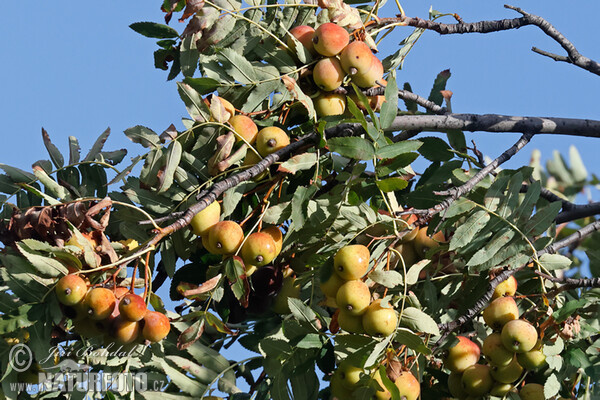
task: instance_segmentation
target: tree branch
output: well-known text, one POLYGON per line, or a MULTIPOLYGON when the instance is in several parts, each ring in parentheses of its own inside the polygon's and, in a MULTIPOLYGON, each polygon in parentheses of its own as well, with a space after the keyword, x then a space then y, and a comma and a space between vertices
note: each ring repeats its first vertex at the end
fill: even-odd
POLYGON ((473 189, 476 185, 499 166, 511 158, 530 141, 533 136, 533 134, 526 133, 512 146, 489 164, 476 173, 474 176, 462 185, 443 192, 434 193, 440 195, 448 195, 448 197, 441 202, 428 209, 420 210, 418 209, 409 211, 412 214, 416 214, 423 215, 425 219, 429 219, 434 215, 448 208, 456 200, 473 189))
POLYGON ((592 223, 587 225, 570 235, 548 246, 539 252, 538 251, 538 256, 548 253, 552 254, 557 252, 559 249, 563 248, 568 247, 572 244, 580 242, 584 238, 599 230, 600 230, 600 221, 596 221, 592 223))
MULTIPOLYGON (((442 107, 431 101, 412 92, 402 89, 398 89, 398 97, 405 100, 413 101, 427 110, 433 113, 438 115, 442 115, 446 114, 447 110, 446 108, 442 107)), ((362 92, 367 96, 377 96, 385 94, 385 87, 381 86, 370 88, 362 92)))
MULTIPOLYGON (((555 219, 556 223, 560 224, 595 215, 600 214, 600 202, 595 202, 587 204, 576 204, 564 199, 547 189, 541 187, 541 197, 551 202, 561 201, 562 205, 562 210, 555 219)), ((529 184, 523 184, 521 188, 522 193, 526 192, 529 188, 529 184)))

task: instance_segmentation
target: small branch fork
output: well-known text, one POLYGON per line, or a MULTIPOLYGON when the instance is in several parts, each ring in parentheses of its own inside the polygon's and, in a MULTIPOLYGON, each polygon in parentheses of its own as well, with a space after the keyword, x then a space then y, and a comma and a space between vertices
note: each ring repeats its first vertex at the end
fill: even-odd
POLYGON ((435 31, 442 35, 453 34, 478 33, 488 33, 516 29, 530 25, 536 26, 561 46, 566 51, 567 56, 558 55, 533 47, 532 51, 544 56, 548 57, 556 61, 569 63, 588 71, 596 75, 600 75, 600 63, 581 55, 574 45, 559 31, 555 27, 542 17, 528 13, 520 8, 508 5, 503 7, 516 11, 523 16, 518 18, 468 23, 461 22, 453 24, 446 24, 420 18, 402 17, 395 19, 389 19, 395 22, 401 22, 409 26, 435 31))
MULTIPOLYGON (((526 268, 527 264, 514 269, 507 269, 502 271, 493 279, 489 282, 487 291, 475 304, 472 308, 468 309, 465 313, 454 321, 437 325, 442 333, 437 343, 440 344, 456 329, 472 320, 489 304, 496 286, 500 283, 516 273, 526 268)), ((565 238, 550 245, 537 253, 538 257, 546 253, 550 254, 555 253, 560 249, 571 245, 580 241, 595 232, 600 230, 600 221, 595 221, 565 238)), ((600 278, 586 279, 558 278, 547 275, 535 271, 535 273, 547 279, 556 283, 561 284, 560 290, 567 290, 579 288, 600 288, 600 278)))

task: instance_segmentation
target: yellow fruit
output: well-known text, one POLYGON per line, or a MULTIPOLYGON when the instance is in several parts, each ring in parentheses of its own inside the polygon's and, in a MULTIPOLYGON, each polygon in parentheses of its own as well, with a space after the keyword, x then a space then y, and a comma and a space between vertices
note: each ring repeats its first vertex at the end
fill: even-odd
POLYGON ((509 278, 497 285, 494 291, 492 298, 493 299, 506 296, 514 296, 518 285, 516 278, 514 276, 510 276, 509 278))
POLYGON ((61 278, 56 285, 55 290, 59 302, 65 305, 70 306, 76 305, 83 300, 87 292, 87 285, 84 279, 78 275, 70 274, 61 278))
POLYGON ((349 245, 344 247, 343 247, 338 251, 334 257, 334 270, 343 280, 355 280, 361 278, 367 272, 369 264, 370 253, 367 247, 362 245, 349 245))
POLYGON ((395 379, 394 383, 399 391, 400 398, 406 400, 417 400, 420 394, 420 383, 411 372, 407 371, 402 371, 399 376, 395 379))
POLYGON ((441 231, 437 232, 431 237, 427 236, 427 226, 419 228, 416 236, 413 241, 415 249, 417 253, 422 255, 432 248, 437 248, 440 244, 445 242, 445 237, 441 231))
POLYGON ((444 366, 452 372, 461 373, 467 368, 477 363, 480 357, 480 349, 478 345, 469 339, 463 336, 457 336, 458 342, 457 344, 447 350, 447 354, 444 360, 444 366))
POLYGON ((346 109, 346 100, 345 95, 332 93, 322 93, 314 99, 313 103, 317 116, 322 117, 340 115, 344 113, 346 109))
POLYGON ((256 140, 256 147, 259 153, 263 158, 285 147, 290 144, 290 140, 285 131, 280 128, 273 126, 261 129, 258 133, 256 140))
POLYGON ((362 319, 362 315, 355 315, 351 313, 344 309, 340 309, 338 316, 338 324, 340 328, 347 332, 360 334, 365 332, 363 326, 362 319))
POLYGON ((495 331, 500 331, 505 324, 510 321, 519 318, 519 309, 513 297, 501 297, 492 301, 483 311, 483 317, 486 324, 495 331))
POLYGON ((358 73, 366 73, 371 67, 373 57, 375 57, 367 44, 361 41, 354 41, 346 46, 342 51, 340 55, 340 63, 344 71, 352 76, 358 73))
POLYGON ((368 286, 362 280, 352 280, 341 285, 336 294, 336 302, 339 308, 344 310, 350 314, 355 315, 362 315, 366 310, 370 303, 371 295, 368 286))
POLYGON ((284 278, 280 292, 276 296, 272 307, 273 311, 279 314, 289 314, 290 312, 288 301, 288 298, 299 298, 301 289, 298 282, 294 276, 289 276, 284 278))
POLYGON ((261 232, 265 233, 271 236, 275 244, 275 248, 276 252, 275 257, 277 257, 280 253, 282 248, 282 244, 283 236, 281 230, 276 226, 268 226, 262 228, 261 232))
POLYGON ((369 88, 375 86, 378 82, 382 82, 384 70, 381 62, 376 56, 372 56, 371 60, 371 64, 367 70, 362 73, 358 73, 351 75, 351 79, 358 87, 365 88, 369 88))
POLYGON ((321 282, 320 287, 323 293, 328 297, 335 298, 338 290, 346 281, 341 278, 338 274, 332 273, 326 282, 321 282))
POLYGON ((221 208, 220 204, 216 201, 214 201, 204 209, 196 214, 191 220, 190 225, 193 231, 197 236, 201 236, 207 234, 208 230, 219 221, 221 212, 221 208))

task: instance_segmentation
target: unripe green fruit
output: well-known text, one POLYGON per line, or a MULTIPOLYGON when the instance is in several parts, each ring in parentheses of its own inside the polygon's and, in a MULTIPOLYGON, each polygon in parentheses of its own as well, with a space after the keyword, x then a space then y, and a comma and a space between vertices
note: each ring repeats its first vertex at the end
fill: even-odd
POLYGON ((349 43, 349 34, 344 28, 334 23, 325 23, 317 27, 313 36, 313 41, 314 49, 320 54, 327 57, 331 57, 340 53, 349 43))
POLYGON ((253 144, 256 140, 257 135, 258 131, 258 127, 250 117, 243 115, 235 115, 229 119, 229 123, 237 134, 236 137, 236 141, 239 142, 243 139, 250 144, 253 144))
POLYGON ((365 88, 369 88, 375 86, 377 83, 382 81, 384 71, 383 66, 380 60, 376 57, 372 56, 371 60, 371 64, 367 70, 362 73, 358 73, 351 75, 351 79, 358 87, 365 88))
POLYGON ((314 99, 313 98, 313 103, 317 116, 322 117, 330 116, 341 115, 345 112, 346 108, 346 99, 345 95, 333 93, 322 93, 314 99))
POLYGON ((504 366, 510 364, 514 357, 515 353, 510 351, 503 345, 500 333, 495 332, 488 336, 483 342, 482 348, 482 352, 490 363, 496 366, 504 366))
POLYGON ((191 220, 190 225, 193 231, 197 236, 201 236, 207 234, 208 230, 219 221, 221 212, 221 208, 220 204, 216 201, 214 201, 204 209, 195 215, 191 220))
POLYGON ((241 249, 241 255, 245 264, 255 265, 257 267, 261 267, 270 263, 276 257, 276 245, 272 238, 269 234, 261 232, 255 232, 248 236, 241 249))
POLYGON ((85 303, 86 311, 89 317, 94 320, 102 320, 110 316, 114 311, 116 303, 116 299, 113 293, 110 289, 98 287, 91 290, 87 295, 85 299, 85 303))
POLYGON ((125 319, 129 321, 138 321, 142 320, 145 315, 147 311, 146 305, 142 297, 133 293, 129 293, 122 298, 119 302, 118 308, 121 316, 125 319))
POLYGON ((516 320, 510 321, 504 325, 501 334, 502 341, 505 347, 509 350, 518 353, 524 353, 530 351, 536 344, 538 337, 536 329, 526 320, 516 320))
POLYGON ((516 292, 518 284, 516 279, 513 275, 508 278, 497 285, 492 296, 492 300, 500 297, 509 296, 514 296, 516 292))
POLYGON ((336 370, 331 377, 330 384, 330 388, 332 399, 343 400, 350 399, 352 395, 352 390, 349 389, 343 384, 343 380, 340 375, 339 370, 336 370))
POLYGON ((244 234, 242 229, 239 224, 233 221, 222 221, 217 223, 208 230, 208 251, 214 250, 216 254, 229 255, 236 253, 244 238, 244 234))
POLYGON ((314 67, 313 72, 313 79, 315 83, 321 90, 328 91, 332 91, 340 87, 345 76, 345 74, 338 59, 334 57, 328 57, 318 61, 314 67))
POLYGON ((256 140, 256 148, 261 156, 265 157, 285 147, 290 144, 290 140, 285 131, 280 128, 273 126, 269 127, 265 127, 258 132, 256 140))
POLYGON ((546 365, 546 357, 541 349, 536 350, 534 349, 524 353, 517 354, 517 359, 520 365, 524 368, 529 371, 534 371, 546 365))
POLYGON ((511 383, 506 383, 496 382, 490 391, 490 395, 498 397, 503 397, 507 395, 514 387, 511 383))
POLYGON ((463 388, 462 383, 462 373, 455 372, 451 372, 448 378, 448 388, 452 396, 456 398, 461 399, 466 398, 467 394, 463 388))
POLYGON ((364 373, 364 369, 353 365, 349 361, 345 361, 340 363, 337 372, 338 373, 343 386, 351 390, 355 389, 361 377, 364 373))
POLYGON ((497 331, 500 331, 504 325, 508 322, 519 318, 519 309, 513 297, 501 297, 494 300, 484 309, 483 314, 484 320, 489 327, 497 331))
POLYGON ((343 280, 353 280, 361 278, 367 271, 370 257, 370 253, 367 247, 362 245, 349 245, 344 247, 343 247, 338 251, 334 257, 334 270, 343 280))
POLYGON ((480 349, 478 345, 469 339, 463 336, 457 336, 458 342, 457 344, 447 350, 447 354, 444 360, 444 366, 452 372, 460 373, 469 367, 477 363, 480 357, 480 349))
POLYGON ((153 311, 148 311, 144 317, 143 321, 143 325, 142 334, 145 339, 151 342, 157 342, 161 340, 169 334, 170 328, 170 322, 167 316, 159 312, 153 311))
POLYGON ((352 280, 341 285, 336 294, 336 302, 339 308, 344 310, 353 315, 362 315, 366 310, 370 303, 371 295, 368 286, 362 280, 352 280))
POLYGON ((516 381, 522 375, 523 369, 515 357, 508 365, 502 366, 491 366, 490 372, 492 376, 496 381, 504 383, 512 383, 516 381))
POLYGON ((362 316, 363 327, 368 335, 375 336, 381 336, 385 337, 391 335, 396 329, 398 322, 398 317, 396 311, 392 308, 385 308, 381 306, 381 300, 376 300, 370 305, 362 316))
POLYGON ((407 270, 414 264, 420 260, 411 242, 407 242, 396 246, 395 250, 399 252, 402 257, 401 261, 397 253, 392 252, 390 258, 390 263, 395 268, 401 271, 403 267, 402 261, 404 262, 404 266, 407 270))
POLYGON ((534 383, 528 383, 521 388, 519 392, 519 396, 521 397, 521 400, 545 400, 546 398, 544 394, 544 388, 542 385, 534 383))
POLYGON ((354 41, 346 46, 342 51, 340 55, 340 62, 341 66, 345 72, 351 75, 366 73, 371 67, 373 57, 375 57, 367 44, 361 41, 354 41))
MULTIPOLYGON (((313 42, 312 40, 315 32, 314 28, 306 25, 300 25, 294 27, 289 30, 289 33, 293 36, 312 54, 316 53, 313 42)), ((294 42, 288 37, 287 44, 289 48, 294 48, 294 42)))
POLYGON ((417 400, 420 394, 420 383, 412 373, 408 371, 402 371, 399 375, 395 380, 394 383, 399 390, 400 398, 404 400, 417 400))
POLYGON ((55 290, 59 303, 69 306, 73 306, 81 302, 85 298, 87 291, 87 285, 84 279, 78 275, 70 274, 61 278, 56 285, 55 290))
POLYGON ((365 332, 362 321, 362 315, 354 315, 343 309, 340 309, 338 316, 338 324, 340 328, 345 331, 352 333, 360 334, 365 332))
POLYGON ((489 392, 493 388, 494 381, 490 373, 490 368, 486 365, 474 364, 463 371, 462 380, 463 388, 468 395, 473 396, 483 396, 489 392))
POLYGON ((289 314, 290 310, 288 302, 288 298, 299 298, 301 289, 299 285, 294 276, 288 276, 283 279, 282 288, 276 296, 273 303, 272 310, 279 314, 289 314))
POLYGON ((338 274, 332 272, 328 280, 320 284, 321 291, 328 297, 335 298, 338 290, 346 281, 341 278, 338 274))

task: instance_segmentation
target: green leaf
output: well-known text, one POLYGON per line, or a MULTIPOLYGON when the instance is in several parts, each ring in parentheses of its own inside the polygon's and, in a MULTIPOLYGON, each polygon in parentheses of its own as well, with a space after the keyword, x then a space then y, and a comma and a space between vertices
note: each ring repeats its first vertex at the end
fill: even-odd
POLYGON ((346 102, 346 106, 348 110, 354 117, 362 126, 365 131, 369 130, 368 129, 368 123, 362 110, 359 108, 351 97, 347 97, 346 102))
POLYGON ((255 84, 258 80, 256 75, 255 68, 245 57, 230 48, 225 48, 218 53, 219 58, 226 72, 234 79, 238 82, 246 85, 251 84, 255 84))
POLYGON ((143 155, 139 155, 132 159, 132 160, 130 165, 128 166, 113 178, 107 185, 109 186, 121 180, 125 179, 126 176, 130 174, 133 169, 137 164, 137 163, 143 159, 143 155))
POLYGON ((552 398, 558 394, 561 388, 561 383, 558 378, 556 374, 551 374, 547 379, 544 385, 544 397, 547 399, 552 398))
POLYGON ((110 128, 108 128, 102 133, 101 133, 94 143, 92 147, 87 155, 84 159, 83 161, 93 161, 95 160, 97 155, 101 152, 104 145, 110 134, 110 128))
POLYGON ((26 245, 26 242, 20 242, 16 244, 19 251, 31 264, 42 277, 61 277, 69 273, 68 269, 60 262, 49 257, 43 255, 38 252, 33 250, 26 245))
POLYGON ((425 29, 421 28, 416 28, 411 34, 400 42, 400 48, 393 54, 389 56, 382 60, 382 62, 385 71, 394 70, 392 69, 401 68, 406 57, 410 51, 414 46, 418 40, 425 31, 425 29))
POLYGON ((234 295, 240 302, 241 306, 247 307, 249 292, 249 286, 242 260, 238 256, 228 257, 224 264, 225 274, 229 280, 230 286, 234 295))
POLYGON ((365 139, 358 137, 335 137, 327 140, 327 145, 332 152, 335 152, 345 157, 362 160, 372 160, 375 154, 375 149, 372 143, 365 139))
POLYGON ((220 82, 214 79, 205 77, 199 78, 186 77, 183 82, 187 84, 201 95, 205 95, 213 92, 220 86, 220 82))
POLYGON ((69 139, 69 164, 74 164, 79 162, 80 158, 80 148, 79 143, 76 137, 72 136, 69 136, 68 141, 69 139))
POLYGON ((180 390, 193 396, 199 398, 204 394, 207 388, 206 385, 202 385, 202 384, 189 377, 185 374, 181 372, 179 368, 175 368, 170 366, 165 359, 159 359, 160 364, 162 368, 165 373, 171 380, 180 390))
MULTIPOLYGON (((412 100, 404 99, 403 100, 408 111, 413 112, 413 113, 418 111, 418 106, 416 102, 412 100)), ((403 90, 413 93, 410 83, 406 82, 405 82, 403 86, 403 90)))
POLYGON ((56 168, 60 168, 64 166, 64 158, 56 146, 52 143, 48 134, 46 130, 42 127, 42 135, 44 144, 49 154, 50 158, 52 162, 56 167, 56 168))
POLYGON ((394 288, 398 286, 402 286, 404 281, 402 275, 398 271, 390 270, 389 271, 383 270, 377 270, 369 273, 369 278, 375 282, 380 284, 388 288, 394 288))
POLYGON ((317 162, 317 153, 304 153, 302 154, 296 155, 284 162, 278 167, 278 171, 282 172, 295 174, 298 171, 303 170, 307 170, 313 167, 317 162))
POLYGON ((196 35, 189 35, 182 39, 180 47, 179 56, 180 67, 181 71, 185 77, 192 77, 194 74, 198 65, 199 55, 200 54, 196 47, 196 35))
POLYGON ((396 70, 394 69, 388 74, 386 87, 385 92, 385 100, 381 107, 380 116, 381 128, 384 130, 390 127, 397 115, 398 111, 398 89, 396 79, 396 70))
POLYGON ((377 180, 376 183, 377 187, 384 192, 391 192, 404 189, 408 186, 408 181, 402 178, 396 177, 393 177, 381 180, 377 180))
POLYGON ((443 71, 438 74, 435 80, 428 99, 438 105, 441 106, 443 102, 443 97, 440 91, 445 90, 447 80, 450 78, 451 74, 449 69, 443 71))
POLYGON ((157 190, 158 194, 166 192, 170 188, 173 183, 175 173, 181 159, 181 155, 183 150, 181 143, 177 140, 173 140, 167 151, 166 158, 166 164, 161 178, 162 180, 160 185, 157 190))
POLYGON ((451 145, 453 149, 457 150, 459 152, 465 153, 467 150, 466 145, 466 141, 465 136, 463 132, 459 130, 448 130, 446 132, 448 139, 449 144, 451 145))
POLYGON ((462 197, 452 203, 445 213, 444 212, 444 217, 447 219, 464 214, 470 211, 476 207, 476 204, 472 200, 462 197))
POLYGON ((423 143, 417 140, 407 140, 381 147, 377 150, 376 157, 382 159, 389 159, 397 157, 397 156, 419 150, 423 143))
POLYGON ((232 214, 242 198, 244 194, 255 187, 257 183, 251 182, 245 182, 231 188, 224 192, 222 206, 221 217, 227 217, 232 214))
POLYGON ((431 161, 449 161, 455 156, 450 150, 449 145, 443 140, 439 138, 435 137, 425 137, 419 139, 423 144, 418 150, 420 154, 427 159, 431 161))
POLYGON ((370 105, 369 99, 362 92, 353 82, 352 87, 357 97, 359 102, 365 107, 376 129, 374 133, 375 135, 370 135, 373 141, 377 142, 379 137, 381 128, 379 118, 375 114, 370 105))
POLYGON ((0 323, 0 334, 4 334, 17 331, 20 328, 28 327, 34 324, 36 321, 30 321, 29 314, 33 306, 29 304, 26 304, 12 310, 9 314, 5 314, 1 316, 0 323))
POLYGON ((572 260, 567 257, 560 254, 550 254, 546 253, 541 256, 539 260, 545 269, 550 270, 566 269, 572 264, 572 260))
MULTIPOLYGON (((0 163, 0 168, 3 169, 13 182, 18 183, 29 183, 35 181, 36 179, 34 175, 28 172, 22 170, 18 168, 12 167, 8 165, 0 163)), ((4 192, 7 193, 9 192, 4 192)))
POLYGON ((202 122, 209 121, 210 117, 210 113, 199 92, 196 91, 193 87, 186 83, 182 82, 177 82, 178 92, 185 105, 190 116, 193 120, 202 122))
POLYGON ((505 246, 511 241, 515 234, 515 231, 511 228, 504 228, 497 232, 491 240, 482 248, 477 251, 468 261, 467 266, 475 266, 480 265, 484 263, 490 259, 505 246))
POLYGON ((434 335, 440 335, 439 329, 436 322, 429 315, 422 311, 416 308, 412 307, 408 307, 403 310, 400 323, 403 326, 405 326, 414 331, 428 333, 434 335))
POLYGON ((562 207, 562 202, 553 202, 546 206, 538 210, 538 211, 528 222, 525 227, 524 233, 528 236, 535 236, 539 235, 549 228, 552 224, 558 213, 562 207))
POLYGON ((314 326, 317 316, 313 310, 307 305, 303 303, 300 299, 296 298, 288 297, 288 303, 290 310, 293 315, 298 321, 307 323, 314 326))
POLYGON ((152 22, 137 22, 130 25, 129 27, 136 32, 144 36, 152 38, 162 39, 173 38, 177 38, 179 35, 177 31, 169 26, 152 22))
MULTIPOLYGON (((33 168, 34 174, 44 186, 47 192, 59 199, 64 199, 68 198, 68 192, 64 187, 60 185, 46 173, 43 169, 36 167, 33 168)), ((49 201, 50 204, 57 204, 56 198, 49 201)))
POLYGON ((469 244, 473 239, 487 224, 490 220, 490 216, 486 210, 479 210, 473 214, 462 224, 457 228, 451 239, 449 247, 450 251, 462 248, 469 244))
POLYGON ((407 347, 420 353, 427 355, 431 354, 431 350, 426 346, 422 338, 413 332, 408 329, 404 328, 398 328, 395 336, 394 341, 407 346, 407 347))

